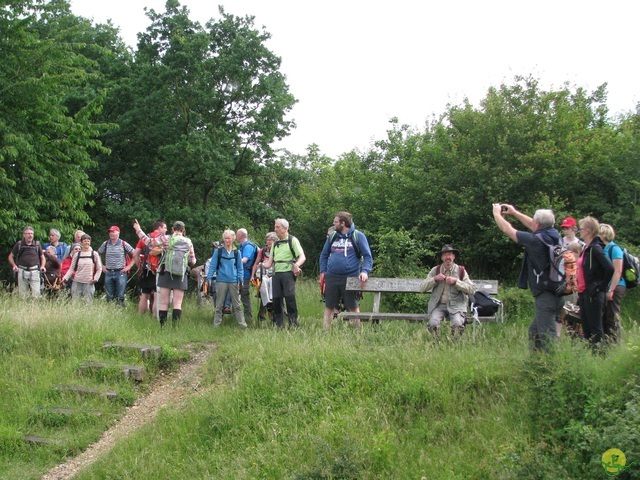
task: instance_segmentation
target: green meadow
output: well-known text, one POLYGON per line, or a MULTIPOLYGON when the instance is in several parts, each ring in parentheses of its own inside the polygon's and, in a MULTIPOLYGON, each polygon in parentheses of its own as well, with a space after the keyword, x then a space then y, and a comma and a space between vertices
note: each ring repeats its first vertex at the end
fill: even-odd
MULTIPOLYGON (((501 291, 506 313, 505 324, 484 324, 455 342, 445 334, 434 340, 421 325, 401 322, 372 325, 366 322, 358 331, 345 324, 335 324, 329 332, 322 331, 322 305, 316 282, 304 281, 297 286, 301 325, 295 330, 276 330, 255 320, 248 331, 241 331, 232 316, 226 316, 222 328, 214 330, 212 305, 197 306, 194 296, 187 299, 180 327, 161 330, 150 316, 138 316, 134 299, 123 310, 100 300, 89 306, 61 301, 22 302, 15 296, 3 293, 0 302, 0 479, 38 479, 55 466, 84 451, 121 418, 136 399, 148 393, 153 381, 180 367, 192 351, 214 343, 214 351, 203 368, 200 384, 183 400, 163 407, 156 418, 117 442, 113 450, 79 472, 74 479, 419 479, 601 479, 608 476, 601 463, 604 452, 615 447, 626 454, 626 468, 617 478, 640 478, 640 337, 637 325, 640 294, 632 289, 623 302, 624 341, 601 355, 595 355, 580 341, 563 336, 552 353, 530 354, 525 336, 532 312, 530 293, 507 287, 501 291), (146 366, 148 380, 139 384, 125 379, 117 367, 92 374, 80 374, 78 367, 87 361, 146 366), (138 354, 102 348, 105 342, 121 342, 163 346, 161 358, 144 360, 138 354), (78 395, 56 389, 54 385, 77 385, 118 392, 117 399, 78 395), (24 442, 25 434, 56 440, 45 445, 24 442), (56 408, 73 408, 73 415, 57 413, 56 408)), ((365 296, 364 310, 372 300, 365 296)))

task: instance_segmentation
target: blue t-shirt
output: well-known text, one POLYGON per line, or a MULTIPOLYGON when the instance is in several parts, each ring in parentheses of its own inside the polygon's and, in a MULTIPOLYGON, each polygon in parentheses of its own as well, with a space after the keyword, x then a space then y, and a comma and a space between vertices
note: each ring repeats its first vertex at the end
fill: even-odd
MULTIPOLYGON (((612 240, 604 249, 604 253, 612 262, 618 259, 623 260, 623 251, 621 247, 614 242, 612 240)), ((616 286, 622 286, 626 287, 626 282, 624 279, 623 275, 621 275, 620 280, 616 286)))
MULTIPOLYGON (((59 243, 55 246, 56 252, 56 257, 57 257, 59 261, 63 261, 65 253, 68 246, 66 243, 62 242, 57 242, 59 243)), ((50 243, 46 243, 43 248, 45 250, 51 245, 50 243)))
POLYGON ((257 252, 257 248, 248 240, 239 245, 239 251, 242 257, 248 259, 247 263, 243 263, 243 275, 244 279, 250 279, 253 266, 257 252))

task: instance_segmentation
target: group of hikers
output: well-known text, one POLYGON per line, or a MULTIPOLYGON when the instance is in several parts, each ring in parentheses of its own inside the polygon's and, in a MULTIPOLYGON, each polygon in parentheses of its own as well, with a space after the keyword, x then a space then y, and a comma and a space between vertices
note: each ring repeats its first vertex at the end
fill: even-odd
MULTIPOLYGON (((589 216, 577 221, 571 217, 565 218, 561 226, 564 237, 554 228, 555 216, 551 210, 539 209, 530 217, 508 204, 494 203, 493 216, 499 229, 525 250, 518 286, 529 289, 533 295, 535 315, 529 329, 529 339, 534 350, 547 350, 560 333, 567 302, 576 303, 584 337, 595 347, 605 340, 618 342, 620 335, 620 304, 627 287, 622 272, 623 251, 613 240, 615 233, 612 227, 589 216), (573 263, 574 269, 569 282, 564 282, 561 292, 554 281, 554 255, 564 246, 571 256, 565 258, 566 272, 573 263), (521 222, 529 231, 518 231, 504 216, 510 216, 521 222)), ((108 229, 108 237, 95 252, 91 246, 91 236, 78 230, 71 245, 60 243, 60 231, 51 228, 48 243, 41 247, 34 239, 34 228, 24 227, 22 239, 14 245, 8 259, 17 277, 19 293, 24 296, 41 296, 41 278, 52 289, 70 285, 72 299, 93 300, 95 285, 103 273, 107 301, 124 302, 128 274, 135 265, 140 272, 139 312, 153 311, 162 327, 168 321, 170 307, 173 325, 180 321, 184 294, 188 287, 189 268, 195 266, 196 259, 192 242, 185 234, 185 224, 179 220, 173 223, 170 234, 164 220, 155 221, 149 234, 145 233, 136 219, 132 226, 138 238, 135 247, 120 238, 120 228, 114 225, 108 229)), ((289 233, 289 221, 278 217, 261 248, 250 240, 246 229, 224 230, 221 242, 214 242, 213 254, 204 265, 193 269, 192 275, 201 279, 201 288, 215 295, 214 327, 220 327, 225 313, 233 312, 240 327, 246 330, 248 321, 253 319, 252 297, 253 287, 258 289, 260 300, 258 319, 262 321, 269 317, 276 326, 282 328, 286 314, 289 327, 298 327, 298 310, 296 300, 296 281, 307 258, 299 240, 289 233)), ((346 290, 347 278, 358 277, 361 283, 366 283, 373 268, 373 258, 366 235, 357 229, 350 214, 343 211, 336 214, 319 258, 320 276, 324 301, 323 327, 328 330, 339 308, 359 313, 359 292, 346 290)), ((428 309, 428 330, 437 335, 443 320, 449 318, 452 335, 459 336, 465 329, 468 297, 476 292, 466 268, 455 263, 460 252, 448 243, 439 251, 440 263, 431 269, 421 285, 422 291, 431 293, 428 309)))
MULTIPOLYGON (((46 291, 54 293, 68 288, 72 300, 93 301, 96 284, 103 275, 106 299, 124 305, 128 275, 134 266, 139 270, 139 313, 152 312, 163 327, 171 314, 172 324, 177 325, 182 316, 182 301, 187 290, 189 277, 202 277, 201 287, 215 295, 214 327, 220 327, 224 313, 233 313, 240 327, 247 328, 247 321, 253 319, 252 294, 257 287, 260 299, 258 320, 270 318, 274 325, 281 328, 285 326, 285 315, 290 328, 298 327, 298 309, 296 299, 296 281, 307 258, 299 240, 289 233, 289 221, 280 217, 274 221, 274 230, 266 235, 264 247, 260 248, 250 240, 246 229, 224 230, 221 242, 214 242, 213 253, 204 265, 195 268, 196 259, 192 242, 185 234, 185 224, 181 221, 174 222, 169 233, 166 222, 159 220, 154 223, 150 232, 145 234, 137 220, 132 224, 138 239, 135 247, 120 238, 120 228, 114 225, 108 229, 108 237, 97 250, 92 249, 92 238, 82 231, 77 231, 71 244, 61 243, 59 230, 51 229, 48 243, 42 246, 34 238, 34 228, 24 227, 21 239, 14 246, 7 258, 16 276, 19 294, 23 297, 41 298, 43 285, 46 291)), ((358 297, 345 289, 348 276, 359 276, 364 283, 373 267, 373 261, 366 235, 357 231, 349 212, 340 212, 334 217, 332 234, 328 239, 320 259, 326 306, 325 327, 329 327, 335 310, 343 307, 358 312, 358 297)))
MULTIPOLYGON (((587 216, 577 221, 571 217, 565 218, 561 224, 563 236, 554 228, 555 218, 552 210, 540 209, 531 217, 517 210, 513 205, 493 203, 493 217, 500 230, 516 243, 524 248, 524 256, 518 282, 518 287, 530 290, 534 298, 534 317, 527 332, 533 350, 547 351, 558 337, 567 311, 577 314, 582 331, 581 335, 596 352, 603 352, 602 345, 620 342, 621 329, 620 312, 622 299, 628 287, 636 286, 623 272, 625 251, 614 242, 615 232, 611 225, 601 224, 595 217, 587 216), (529 230, 517 230, 504 216, 512 216, 529 230), (563 268, 558 268, 561 255, 563 268)), ((636 271, 638 263, 634 259, 636 271)))

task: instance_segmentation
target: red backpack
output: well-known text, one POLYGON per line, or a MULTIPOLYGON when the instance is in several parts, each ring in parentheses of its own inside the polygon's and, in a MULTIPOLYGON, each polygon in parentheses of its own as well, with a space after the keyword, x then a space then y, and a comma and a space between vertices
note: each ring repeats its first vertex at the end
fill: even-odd
MULTIPOLYGON (((153 245, 150 243, 145 246, 144 253, 144 259, 145 265, 152 273, 156 273, 159 267, 163 251, 162 247, 158 245, 153 245)), ((150 235, 151 238, 155 238, 161 234, 158 232, 152 232, 150 235)))

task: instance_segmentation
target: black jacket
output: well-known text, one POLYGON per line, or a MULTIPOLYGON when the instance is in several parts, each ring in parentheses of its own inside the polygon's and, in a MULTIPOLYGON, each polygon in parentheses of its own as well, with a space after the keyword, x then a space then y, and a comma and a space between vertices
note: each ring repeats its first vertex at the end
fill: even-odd
POLYGON ((590 297, 594 297, 601 292, 606 292, 614 272, 613 262, 603 253, 604 245, 600 238, 596 237, 586 247, 582 255, 583 261, 582 265, 586 289, 585 293, 590 297))

